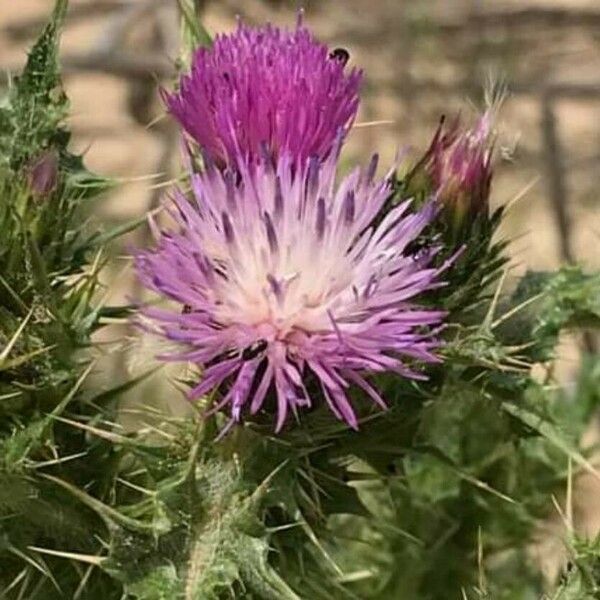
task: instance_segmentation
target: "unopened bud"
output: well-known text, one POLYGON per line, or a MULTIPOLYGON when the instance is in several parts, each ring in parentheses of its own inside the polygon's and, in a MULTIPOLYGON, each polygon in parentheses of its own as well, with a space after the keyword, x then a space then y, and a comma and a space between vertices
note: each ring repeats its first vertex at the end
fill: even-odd
POLYGON ((30 166, 28 176, 30 188, 36 197, 45 197, 52 193, 56 187, 58 182, 58 173, 59 161, 57 152, 54 150, 46 150, 33 161, 30 166))
POLYGON ((425 154, 412 170, 407 179, 409 190, 412 194, 417 190, 428 195, 435 195, 441 204, 448 219, 450 228, 455 232, 479 216, 488 216, 492 169, 491 163, 493 144, 492 119, 491 111, 486 111, 471 129, 464 128, 458 117, 448 127, 442 119, 429 147, 425 154))

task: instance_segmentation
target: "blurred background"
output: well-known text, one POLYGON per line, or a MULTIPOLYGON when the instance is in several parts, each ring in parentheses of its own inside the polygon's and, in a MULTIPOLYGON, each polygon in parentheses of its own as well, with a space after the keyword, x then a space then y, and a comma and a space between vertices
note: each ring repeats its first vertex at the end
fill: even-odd
MULTIPOLYGON (((483 91, 489 78, 506 81, 509 93, 500 118, 499 163, 493 189, 494 204, 513 202, 502 235, 510 239, 516 275, 528 268, 547 269, 575 259, 591 267, 600 267, 600 199, 597 193, 600 183, 600 3, 596 0, 304 0, 307 23, 331 47, 344 47, 350 52, 352 64, 365 70, 361 111, 344 153, 346 161, 366 160, 375 150, 382 155, 382 164, 390 164, 399 149, 410 149, 416 157, 426 147, 441 115, 462 112, 467 119, 483 106, 483 91)), ((61 47, 65 82, 72 105, 70 122, 75 150, 85 154, 88 168, 120 181, 114 192, 103 201, 101 212, 92 217, 108 225, 136 218, 158 205, 170 180, 177 174, 178 139, 174 124, 166 117, 158 95, 158 87, 173 85, 180 42, 180 18, 177 0, 72 0, 61 47)), ((52 8, 53 0, 3 0, 0 4, 0 72, 9 76, 21 68, 28 48, 52 8)), ((298 2, 281 0, 195 0, 197 10, 210 34, 233 30, 237 16, 250 23, 272 22, 294 27, 298 2)), ((142 243, 147 234, 143 227, 121 242, 110 277, 112 301, 121 301, 138 293, 126 260, 119 260, 119 252, 130 243, 142 243)), ((577 342, 566 340, 562 355, 565 372, 576 367, 577 342)))

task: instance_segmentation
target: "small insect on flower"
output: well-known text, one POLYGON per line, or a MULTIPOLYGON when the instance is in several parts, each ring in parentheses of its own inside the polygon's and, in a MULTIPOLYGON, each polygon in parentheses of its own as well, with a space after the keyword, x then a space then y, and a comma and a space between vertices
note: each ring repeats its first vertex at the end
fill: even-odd
POLYGON ((255 29, 240 23, 235 33, 217 36, 211 48, 200 48, 194 54, 190 73, 182 78, 177 93, 164 93, 165 104, 193 140, 197 142, 205 156, 221 167, 235 164, 240 160, 253 161, 262 156, 265 150, 275 160, 280 153, 286 153, 299 163, 314 155, 323 158, 330 152, 339 133, 346 134, 352 124, 359 104, 358 93, 362 75, 359 70, 346 68, 350 53, 340 48, 330 53, 325 45, 317 42, 299 18, 296 30, 290 31, 269 25, 255 29))
POLYGON ((229 410, 232 423, 261 410, 276 412, 276 431, 280 431, 288 417, 323 400, 338 418, 357 429, 358 419, 348 397, 349 386, 356 386, 382 408, 384 401, 367 379, 366 374, 388 371, 410 378, 421 378, 417 363, 438 361, 434 353, 442 312, 419 307, 414 297, 439 285, 441 268, 428 266, 438 248, 423 248, 413 255, 407 249, 434 217, 437 210, 433 202, 412 213, 409 201, 393 208, 374 225, 390 191, 388 180, 374 181, 375 161, 365 170, 356 169, 335 186, 337 152, 323 162, 313 158, 300 168, 292 168, 294 159, 285 153, 275 167, 268 159, 234 173, 213 168, 192 176, 193 199, 177 191, 170 211, 179 229, 157 233, 158 247, 135 254, 137 272, 145 287, 180 305, 175 311, 149 306, 143 312, 161 335, 181 345, 181 350, 161 357, 169 361, 190 361, 202 367, 202 379, 189 395, 194 400, 216 389, 222 394, 212 410, 229 410))

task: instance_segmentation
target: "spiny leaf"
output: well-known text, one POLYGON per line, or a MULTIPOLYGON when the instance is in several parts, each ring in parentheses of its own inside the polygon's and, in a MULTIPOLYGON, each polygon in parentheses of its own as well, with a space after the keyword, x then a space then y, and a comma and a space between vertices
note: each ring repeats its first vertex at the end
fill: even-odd
POLYGON ((553 445, 586 471, 600 481, 600 472, 565 438, 555 426, 551 423, 527 409, 527 408, 506 402, 502 406, 506 412, 522 421, 526 426, 536 431, 546 439, 553 445))

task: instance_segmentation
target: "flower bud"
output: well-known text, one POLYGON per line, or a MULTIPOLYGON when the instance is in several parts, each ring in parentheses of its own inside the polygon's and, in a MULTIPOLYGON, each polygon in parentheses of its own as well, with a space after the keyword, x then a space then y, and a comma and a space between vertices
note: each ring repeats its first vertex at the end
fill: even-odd
POLYGON ((412 170, 407 179, 407 188, 411 194, 425 193, 427 195, 435 195, 442 206, 450 230, 455 234, 478 217, 488 215, 492 170, 491 162, 493 145, 492 120, 492 111, 486 111, 471 129, 464 128, 458 117, 447 127, 443 118, 425 154, 412 170))
POLYGON ((45 151, 32 161, 28 174, 29 186, 33 193, 37 197, 45 197, 52 193, 56 187, 58 182, 58 171, 59 161, 57 152, 53 149, 45 151))

